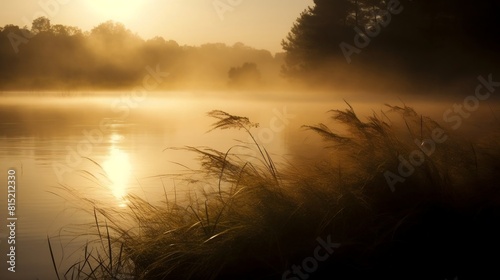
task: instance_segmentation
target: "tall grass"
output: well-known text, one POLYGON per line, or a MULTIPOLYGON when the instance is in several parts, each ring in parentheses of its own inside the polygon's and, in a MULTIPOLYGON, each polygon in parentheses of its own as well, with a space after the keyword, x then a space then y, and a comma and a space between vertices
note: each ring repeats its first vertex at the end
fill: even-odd
POLYGON ((500 233, 492 225, 500 215, 498 186, 496 176, 500 170, 499 137, 490 138, 485 142, 471 143, 447 130, 449 139, 436 147, 436 151, 392 192, 383 175, 386 170, 398 171, 399 155, 408 155, 417 148, 413 140, 430 138, 430 132, 441 125, 431 119, 421 116, 407 106, 388 106, 389 110, 361 120, 348 103, 348 110, 331 110, 333 120, 345 129, 345 133, 336 133, 324 124, 303 126, 323 137, 325 156, 308 165, 290 164, 277 165, 265 148, 253 137, 252 130, 258 125, 245 118, 214 110, 207 115, 217 119, 211 129, 244 129, 253 141, 245 147, 256 150, 258 155, 256 159, 233 153, 231 148, 224 152, 207 148, 185 147, 186 151, 198 154, 201 164, 195 180, 189 176, 186 181, 202 186, 201 191, 194 191, 182 198, 165 196, 161 202, 151 203, 138 196, 130 195, 127 211, 107 208, 94 201, 88 201, 94 217, 95 239, 83 248, 81 260, 64 270, 56 268, 56 273, 70 279, 281 279, 282 273, 309 256, 317 245, 316 238, 331 235, 333 241, 342 244, 328 260, 320 264, 318 271, 310 274, 308 279, 357 279, 375 275, 393 279, 444 279, 467 274, 479 267, 487 268, 483 254, 487 247, 500 248, 495 234, 500 233), (465 241, 475 242, 474 245, 459 245, 465 241), (400 116, 390 118, 389 114, 400 116))

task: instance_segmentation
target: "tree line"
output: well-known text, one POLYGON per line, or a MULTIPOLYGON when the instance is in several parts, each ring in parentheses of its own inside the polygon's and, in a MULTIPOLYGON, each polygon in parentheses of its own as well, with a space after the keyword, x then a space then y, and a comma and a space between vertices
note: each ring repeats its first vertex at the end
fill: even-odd
POLYGON ((465 79, 475 80, 478 74, 494 74, 499 77, 500 43, 498 37, 500 26, 500 2, 495 0, 472 1, 466 0, 314 0, 314 5, 302 12, 282 42, 283 52, 273 56, 268 50, 258 50, 239 43, 230 46, 220 43, 212 43, 199 46, 181 46, 177 42, 159 37, 145 40, 127 29, 123 24, 110 21, 100 24, 88 32, 75 27, 52 23, 44 16, 33 21, 31 28, 8 25, 0 28, 0 89, 62 89, 85 88, 93 89, 130 87, 139 83, 145 74, 145 67, 160 65, 162 71, 171 73, 161 87, 168 88, 197 87, 201 89, 275 84, 284 77, 290 80, 335 87, 359 85, 372 89, 376 86, 386 87, 379 77, 395 81, 408 81, 412 85, 420 86, 451 83, 465 79))
POLYGON ((181 46, 175 41, 157 37, 145 40, 126 28, 123 24, 111 21, 105 22, 86 32, 76 27, 57 24, 52 25, 48 18, 42 17, 33 20, 31 28, 8 25, 0 28, 0 90, 33 90, 52 89, 56 90, 128 88, 141 83, 147 72, 145 68, 149 66, 155 69, 157 65, 162 71, 170 74, 161 86, 163 88, 217 88, 229 86, 236 86, 250 82, 267 82, 259 80, 261 76, 270 80, 274 78, 273 73, 279 73, 280 58, 272 55, 269 51, 255 49, 238 42, 231 46, 220 43, 212 43, 199 46, 181 46), (248 69, 250 75, 244 73, 248 64, 254 65, 254 68, 248 69), (259 75, 254 74, 257 70, 259 75))

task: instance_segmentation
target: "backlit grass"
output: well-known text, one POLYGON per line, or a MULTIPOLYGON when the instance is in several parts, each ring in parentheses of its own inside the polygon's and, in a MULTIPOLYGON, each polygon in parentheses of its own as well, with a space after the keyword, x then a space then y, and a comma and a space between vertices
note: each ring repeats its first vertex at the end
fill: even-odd
POLYGON ((473 143, 441 126, 438 122, 423 116, 406 106, 389 106, 388 111, 373 115, 365 120, 360 119, 350 106, 347 110, 334 110, 330 112, 335 122, 345 132, 337 133, 324 124, 304 126, 308 133, 318 133, 323 139, 323 157, 304 164, 291 160, 286 164, 277 164, 266 150, 253 136, 252 132, 257 126, 248 119, 219 111, 211 111, 208 115, 217 119, 211 129, 244 129, 251 137, 254 143, 238 143, 257 152, 257 158, 233 153, 234 147, 222 152, 207 148, 187 147, 183 149, 198 156, 202 168, 175 182, 199 187, 185 196, 165 194, 157 203, 151 203, 138 196, 130 195, 127 210, 103 206, 95 201, 87 201, 87 209, 94 217, 94 238, 83 249, 80 260, 68 268, 55 267, 59 277, 70 279, 362 279, 378 276, 393 279, 455 279, 481 279, 471 277, 494 271, 499 257, 489 257, 487 253, 500 249, 499 234, 499 185, 496 177, 500 170, 500 141, 497 122, 488 133, 488 137, 473 143), (414 140, 430 139, 435 128, 443 129, 448 137, 443 143, 436 144, 435 151, 424 159, 414 172, 391 190, 384 173, 389 170, 397 174, 401 156, 407 157, 418 148, 414 140), (307 272, 307 278, 295 275, 282 278, 283 273, 310 256, 317 245, 316 238, 329 236, 341 246, 313 272, 307 272))

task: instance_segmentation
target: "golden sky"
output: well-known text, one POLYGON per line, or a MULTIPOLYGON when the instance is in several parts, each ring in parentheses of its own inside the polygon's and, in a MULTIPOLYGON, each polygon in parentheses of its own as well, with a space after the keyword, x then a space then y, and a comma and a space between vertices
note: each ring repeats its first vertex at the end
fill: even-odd
POLYGON ((53 24, 61 24, 81 27, 83 31, 88 31, 100 23, 111 20, 123 23, 128 28, 146 40, 158 35, 176 41, 180 44, 197 45, 209 42, 221 42, 231 45, 237 42, 241 42, 256 48, 263 48, 275 52, 281 51, 280 42, 287 34, 300 13, 308 6, 313 4, 313 0, 25 0, 11 1, 1 0, 0 8, 0 26, 11 24, 30 27, 33 19, 43 15, 47 16, 53 24))

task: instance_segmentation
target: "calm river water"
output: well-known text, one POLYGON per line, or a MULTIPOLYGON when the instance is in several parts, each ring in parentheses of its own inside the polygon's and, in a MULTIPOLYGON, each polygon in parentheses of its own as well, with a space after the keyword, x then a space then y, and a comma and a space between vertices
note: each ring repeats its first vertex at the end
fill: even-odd
MULTIPOLYGON (((125 99, 112 95, 103 96, 41 97, 16 93, 0 96, 0 223, 4 224, 0 232, 0 279, 55 279, 46 236, 50 236, 57 263, 67 264, 67 260, 79 256, 72 254, 82 243, 70 242, 75 235, 85 233, 85 228, 81 227, 82 233, 66 230, 67 226, 92 222, 93 216, 80 211, 79 207, 60 186, 68 186, 76 190, 82 196, 111 205, 123 206, 126 202, 121 197, 129 193, 135 193, 152 202, 158 201, 163 193, 163 184, 170 193, 176 180, 163 181, 154 175, 175 173, 186 169, 177 163, 196 168, 196 155, 183 151, 165 149, 171 147, 204 146, 226 151, 231 147, 238 144, 237 140, 249 141, 243 131, 229 130, 207 132, 215 119, 208 117, 207 112, 217 109, 235 115, 248 117, 252 121, 260 124, 253 132, 259 142, 278 158, 291 153, 303 153, 308 145, 315 146, 318 138, 311 132, 300 128, 305 124, 313 125, 322 122, 332 125, 327 110, 348 108, 341 98, 312 102, 276 98, 270 101, 231 98, 185 97, 159 97, 151 96, 143 100, 125 99), (15 218, 15 274, 8 271, 9 237, 12 233, 6 227, 13 221, 7 218, 15 218), (15 170, 15 212, 9 215, 7 202, 9 170, 15 170), (88 174, 98 177, 104 170, 109 180, 103 187, 96 186, 94 178, 88 174)), ((407 102, 421 113, 439 118, 454 103, 462 103, 463 97, 447 102, 407 102)), ((470 129, 482 129, 481 123, 490 123, 498 112, 495 105, 487 104, 470 118, 470 129)), ((391 102, 400 105, 401 101, 382 98, 376 101, 350 103, 360 115, 366 115, 384 108, 384 103, 391 102)))

